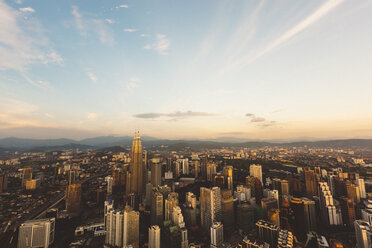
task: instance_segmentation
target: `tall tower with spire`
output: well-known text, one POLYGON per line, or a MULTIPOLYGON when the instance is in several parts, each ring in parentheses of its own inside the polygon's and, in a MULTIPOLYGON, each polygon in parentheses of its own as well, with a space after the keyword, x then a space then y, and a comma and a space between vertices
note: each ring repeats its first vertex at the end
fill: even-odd
POLYGON ((131 174, 131 192, 134 193, 141 198, 142 192, 142 181, 143 175, 142 154, 142 145, 139 133, 139 131, 135 132, 133 141, 132 145, 131 156, 131 164, 130 168, 131 174))

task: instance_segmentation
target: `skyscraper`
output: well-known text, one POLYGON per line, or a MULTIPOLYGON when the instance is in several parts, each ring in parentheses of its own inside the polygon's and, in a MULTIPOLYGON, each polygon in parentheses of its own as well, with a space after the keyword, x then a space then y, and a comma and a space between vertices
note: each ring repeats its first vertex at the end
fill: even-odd
POLYGON ((226 188, 230 190, 233 190, 233 167, 231 166, 225 166, 223 172, 224 170, 224 174, 225 180, 226 188))
POLYGON ((220 246, 223 242, 223 224, 219 222, 214 222, 210 228, 211 238, 211 248, 216 248, 220 246))
POLYGON ((106 231, 106 238, 105 243, 112 246, 117 247, 122 247, 123 243, 123 225, 124 217, 123 212, 118 210, 111 209, 107 211, 106 218, 106 223, 105 227, 106 231))
POLYGON ((160 240, 160 227, 156 225, 152 225, 154 226, 150 226, 149 229, 148 233, 149 233, 148 247, 151 248, 158 248, 162 247, 159 245, 161 244, 160 240))
POLYGON ((135 211, 128 206, 126 206, 124 210, 124 219, 123 240, 123 246, 126 247, 130 245, 134 248, 139 248, 139 212, 135 211))
POLYGON ((55 227, 55 218, 45 219, 30 220, 25 222, 19 227, 18 242, 18 248, 25 248, 42 247, 46 248, 50 246, 54 241, 55 227))
POLYGON ((220 188, 216 187, 211 188, 211 189, 203 187, 201 187, 200 190, 200 197, 199 202, 200 200, 201 221, 201 225, 204 230, 209 230, 209 229, 214 221, 221 221, 221 197, 220 188))
POLYGON ((142 183, 143 175, 142 154, 142 145, 140 137, 139 132, 135 132, 133 141, 132 145, 131 156, 131 164, 130 168, 131 176, 131 192, 136 194, 140 197, 138 198, 141 199, 142 193, 142 183))
POLYGON ((177 206, 178 206, 179 201, 178 200, 178 193, 174 192, 171 192, 168 196, 166 200, 165 201, 165 220, 171 220, 172 216, 173 208, 177 206))
POLYGON ((360 179, 360 177, 357 181, 357 186, 358 184, 360 194, 360 198, 361 198, 365 199, 366 197, 366 192, 364 179, 360 179))
POLYGON ((66 193, 66 207, 67 213, 71 216, 76 216, 80 214, 81 198, 82 190, 81 185, 80 183, 76 183, 74 184, 68 185, 66 193))
POLYGON ((214 163, 208 163, 206 169, 207 181, 208 181, 212 182, 214 178, 214 175, 217 174, 216 168, 216 164, 214 163))
POLYGON ((276 247, 277 241, 278 241, 279 231, 279 227, 275 225, 270 223, 263 220, 259 220, 256 224, 256 226, 258 230, 259 240, 262 241, 266 242, 271 245, 269 246, 271 247, 276 247))
POLYGON ((262 167, 261 165, 257 165, 254 164, 250 165, 250 176, 255 177, 259 179, 261 183, 261 185, 263 184, 262 171, 262 167))
POLYGON ((234 220, 235 220, 234 213, 234 204, 233 200, 232 191, 228 189, 221 191, 221 220, 223 224, 225 231, 227 234, 231 234, 234 230, 235 225, 234 220))
POLYGON ((348 197, 353 200, 354 200, 354 202, 358 204, 359 202, 360 204, 360 196, 359 187, 353 184, 349 183, 346 184, 346 189, 348 197))
POLYGON ((371 232, 371 228, 367 222, 360 220, 356 220, 354 223, 355 232, 357 244, 357 248, 370 248, 372 245, 371 237, 372 233, 371 232))
POLYGON ((157 186, 161 185, 162 167, 161 163, 159 158, 154 158, 152 159, 151 160, 151 184, 156 187, 157 186))
POLYGON ((319 193, 320 205, 322 216, 322 220, 328 222, 325 224, 332 225, 341 225, 342 223, 342 218, 341 213, 338 212, 334 203, 333 197, 326 182, 319 182, 319 193))
POLYGON ((315 171, 310 170, 309 168, 305 168, 305 172, 304 170, 305 176, 305 185, 307 196, 311 197, 317 195, 317 184, 318 180, 317 175, 313 172, 315 171))
POLYGON ((161 225, 163 221, 163 196, 155 187, 152 194, 151 214, 151 224, 156 225, 161 225))
POLYGON ((107 176, 106 175, 105 180, 107 184, 107 194, 110 195, 112 194, 113 184, 113 177, 111 176, 107 176))

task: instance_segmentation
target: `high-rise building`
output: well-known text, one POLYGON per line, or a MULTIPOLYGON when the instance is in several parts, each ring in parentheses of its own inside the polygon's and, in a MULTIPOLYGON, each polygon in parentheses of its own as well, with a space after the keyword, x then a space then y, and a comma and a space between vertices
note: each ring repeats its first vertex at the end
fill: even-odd
POLYGON ((153 189, 153 185, 151 183, 147 183, 146 186, 145 191, 146 189, 146 196, 145 194, 146 204, 147 206, 151 206, 152 196, 153 189))
POLYGON ((123 245, 123 231, 124 217, 123 212, 118 210, 113 209, 109 209, 106 215, 106 223, 105 227, 106 231, 106 236, 105 243, 108 245, 116 247, 122 247, 123 245))
POLYGON ((178 206, 177 206, 173 208, 172 217, 172 223, 177 226, 181 228, 184 228, 185 226, 184 218, 182 214, 181 208, 178 206))
POLYGON ((154 226, 150 226, 148 231, 149 235, 148 246, 150 248, 161 248, 160 235, 160 227, 156 225, 152 225, 154 226))
POLYGON ((139 212, 135 211, 128 206, 126 206, 124 210, 124 220, 123 241, 123 246, 126 247, 130 246, 130 245, 134 248, 139 248, 139 212))
POLYGON ((340 197, 340 202, 342 211, 343 223, 347 225, 349 228, 353 228, 355 219, 355 209, 354 202, 353 200, 346 197, 342 197, 341 199, 340 197))
POLYGON ((196 200, 196 195, 191 192, 187 192, 186 195, 186 202, 185 202, 187 207, 196 208, 196 204, 197 198, 196 200))
POLYGON ((317 190, 318 177, 317 176, 314 171, 310 170, 309 168, 305 168, 304 175, 305 173, 305 187, 307 196, 311 197, 314 196, 318 195, 317 190))
POLYGON ((198 178, 199 174, 199 160, 195 160, 194 163, 194 174, 195 178, 198 178))
POLYGON ((26 181, 31 180, 32 178, 32 168, 27 167, 29 168, 24 168, 22 172, 22 187, 25 187, 26 185, 26 181))
POLYGON ((151 172, 151 184, 156 187, 161 185, 162 167, 161 163, 159 158, 154 158, 150 160, 151 172))
POLYGON ((109 199, 105 201, 104 204, 104 224, 106 228, 107 225, 107 216, 110 211, 113 210, 114 202, 114 200, 110 199, 109 199))
POLYGON ((371 228, 368 222, 367 222, 360 220, 356 220, 354 223, 355 232, 357 244, 357 248, 368 248, 372 247, 372 239, 371 241, 372 232, 371 228))
POLYGON ((142 195, 143 180, 142 182, 143 177, 142 152, 142 145, 140 137, 139 132, 135 132, 133 141, 132 145, 131 156, 131 164, 130 168, 131 176, 131 187, 130 191, 138 195, 140 200, 142 195))
POLYGON ((71 216, 76 216, 80 214, 81 208, 80 210, 81 204, 81 199, 82 191, 81 184, 79 183, 74 183, 76 184, 72 184, 68 185, 66 193, 66 207, 67 213, 71 216))
POLYGON ((202 178, 205 180, 207 177, 207 167, 208 161, 206 156, 203 156, 201 162, 201 170, 202 178))
POLYGON ((206 169, 207 177, 207 181, 208 181, 212 182, 214 178, 214 177, 217 173, 216 168, 216 164, 214 163, 208 163, 206 169))
POLYGON ((262 185, 263 185, 262 170, 262 166, 260 165, 259 165, 254 164, 250 165, 250 176, 255 177, 259 179, 262 185))
POLYGON ((225 231, 226 234, 231 234, 234 230, 235 224, 234 219, 235 221, 234 212, 234 202, 232 194, 232 191, 228 189, 221 191, 221 220, 223 224, 225 231))
POLYGON ((359 187, 353 184, 349 183, 346 184, 346 189, 348 197, 353 200, 356 204, 360 203, 360 196, 359 187))
POLYGON ((326 182, 319 182, 319 190, 320 207, 322 216, 322 220, 326 222, 326 224, 331 225, 342 225, 342 217, 341 212, 338 211, 334 203, 333 197, 326 182))
POLYGON ((290 201, 290 206, 293 211, 294 216, 294 220, 292 224, 293 226, 295 236, 302 241, 306 240, 307 229, 306 231, 305 218, 304 202, 299 198, 292 198, 290 201))
POLYGON ((211 225, 210 229, 211 237, 211 248, 216 248, 220 246, 223 242, 224 239, 222 238, 224 237, 223 230, 223 224, 220 222, 215 222, 211 225))
POLYGON ((105 177, 105 180, 107 184, 107 194, 110 195, 112 194, 113 186, 113 178, 112 176, 109 176, 105 177))
POLYGON ((55 226, 55 218, 45 219, 30 220, 25 222, 19 227, 18 242, 17 248, 31 248, 35 247, 39 248, 42 247, 46 248, 50 246, 54 242, 55 226))
POLYGON ((221 195, 220 188, 216 187, 211 188, 211 189, 203 187, 201 187, 200 190, 200 197, 199 202, 200 200, 201 221, 201 225, 204 230, 209 230, 209 229, 214 221, 221 221, 221 195))
POLYGON ((171 192, 168 196, 166 200, 165 201, 165 218, 164 218, 167 222, 167 220, 171 220, 172 216, 172 214, 174 207, 178 206, 179 203, 178 198, 178 193, 174 192, 171 192))
POLYGON ((233 166, 225 166, 223 170, 224 175, 225 179, 226 188, 230 190, 233 190, 233 166))
POLYGON ((188 158, 184 158, 186 159, 182 159, 182 174, 187 175, 189 174, 189 163, 188 158))
POLYGON ((155 187, 152 194, 151 214, 151 224, 156 225, 161 225, 163 221, 163 194, 161 194, 155 187))
POLYGON ((364 179, 359 178, 357 181, 357 186, 358 184, 360 194, 360 198, 365 199, 367 197, 366 192, 364 179))
POLYGON ((188 241, 188 232, 187 228, 183 227, 184 228, 180 228, 181 238, 181 248, 189 248, 188 241))
POLYGON ((213 185, 222 189, 226 188, 225 187, 225 183, 224 179, 225 179, 223 175, 220 172, 218 173, 215 175, 214 174, 213 185))
POLYGON ((278 241, 279 231, 279 227, 275 225, 263 220, 259 220, 256 224, 256 226, 258 230, 258 237, 260 241, 268 243, 270 246, 271 247, 276 247, 278 241))
POLYGON ((237 198, 240 203, 243 202, 248 202, 250 200, 251 196, 251 188, 250 188, 247 186, 242 185, 238 185, 235 192, 234 193, 234 197, 237 198))
POLYGON ((304 209, 304 214, 306 231, 308 232, 311 231, 317 231, 317 225, 316 218, 317 220, 316 213, 316 208, 315 201, 311 200, 307 198, 303 197, 301 199, 303 203, 304 209))

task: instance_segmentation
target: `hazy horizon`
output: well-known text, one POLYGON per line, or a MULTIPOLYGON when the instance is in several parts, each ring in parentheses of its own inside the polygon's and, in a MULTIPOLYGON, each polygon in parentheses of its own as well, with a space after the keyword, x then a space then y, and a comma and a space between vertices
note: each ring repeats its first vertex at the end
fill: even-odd
POLYGON ((372 33, 367 30, 372 24, 372 3, 367 1, 322 0, 306 1, 228 1, 224 0, 188 1, 89 1, 44 1, 0 0, 0 137, 41 138, 69 138, 80 139, 105 135, 131 136, 136 129, 141 130, 142 135, 168 139, 208 139, 227 137, 254 140, 317 140, 363 138, 372 138, 372 33))

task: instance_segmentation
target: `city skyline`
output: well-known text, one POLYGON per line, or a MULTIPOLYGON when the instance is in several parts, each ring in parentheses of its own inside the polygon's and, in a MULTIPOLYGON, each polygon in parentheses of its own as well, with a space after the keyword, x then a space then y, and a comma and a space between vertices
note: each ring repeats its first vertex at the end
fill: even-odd
POLYGON ((171 139, 211 139, 221 137, 232 137, 256 140, 306 140, 352 138, 372 138, 372 102, 369 95, 372 89, 372 34, 366 30, 372 23, 372 3, 365 1, 330 0, 269 2, 265 1, 193 1, 181 2, 159 1, 44 1, 0 0, 0 138, 12 136, 24 138, 71 138, 80 139, 105 135, 132 135, 134 129, 140 129, 142 135, 171 139))

